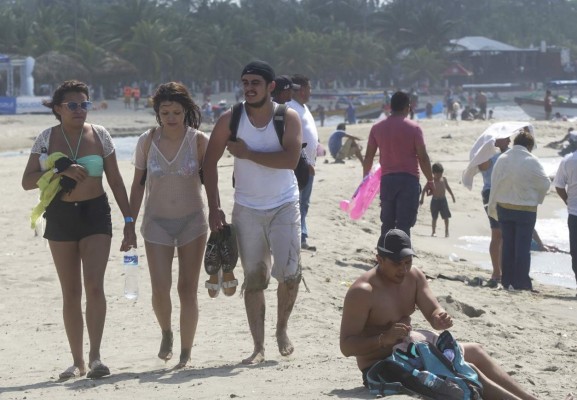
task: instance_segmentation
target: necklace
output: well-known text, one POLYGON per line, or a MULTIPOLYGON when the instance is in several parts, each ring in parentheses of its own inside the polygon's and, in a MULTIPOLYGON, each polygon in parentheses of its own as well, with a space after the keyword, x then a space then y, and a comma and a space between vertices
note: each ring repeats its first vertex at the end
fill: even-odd
POLYGON ((83 127, 82 127, 75 152, 73 152, 72 148, 66 135, 61 124, 61 131, 70 151, 72 158, 73 156, 72 161, 76 162, 77 157, 79 150, 80 144, 82 139, 83 131, 83 127))

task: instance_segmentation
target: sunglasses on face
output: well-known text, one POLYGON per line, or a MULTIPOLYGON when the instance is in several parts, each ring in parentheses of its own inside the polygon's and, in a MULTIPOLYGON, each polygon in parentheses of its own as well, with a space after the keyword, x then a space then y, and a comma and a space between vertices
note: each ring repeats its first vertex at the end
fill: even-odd
POLYGON ((83 110, 87 111, 91 109, 92 107, 92 102, 88 101, 84 101, 80 103, 76 102, 72 102, 62 103, 62 105, 66 106, 70 111, 74 111, 79 107, 83 110))

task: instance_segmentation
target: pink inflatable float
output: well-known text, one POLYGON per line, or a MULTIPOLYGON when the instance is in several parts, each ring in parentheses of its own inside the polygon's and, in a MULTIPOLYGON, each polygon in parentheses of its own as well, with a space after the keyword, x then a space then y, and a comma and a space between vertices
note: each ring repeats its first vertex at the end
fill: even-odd
POLYGON ((368 175, 363 179, 350 200, 342 200, 340 203, 340 208, 349 214, 350 218, 356 220, 362 217, 380 190, 381 167, 379 165, 372 169, 368 175))

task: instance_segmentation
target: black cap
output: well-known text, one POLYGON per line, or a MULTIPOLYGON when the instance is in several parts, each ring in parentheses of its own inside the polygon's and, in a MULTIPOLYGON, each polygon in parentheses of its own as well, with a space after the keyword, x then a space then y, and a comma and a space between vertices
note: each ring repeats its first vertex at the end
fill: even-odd
POLYGON ((416 255, 412 248, 410 237, 403 231, 399 229, 392 229, 380 237, 378 242, 377 249, 378 254, 382 257, 386 257, 398 262, 402 259, 408 256, 416 256, 416 255))
POLYGON ((281 91, 289 89, 293 89, 297 90, 300 89, 300 85, 293 83, 292 79, 289 76, 285 75, 281 75, 275 78, 275 92, 281 91))
POLYGON ((257 61, 253 61, 248 64, 244 67, 242 72, 241 77, 247 74, 252 74, 261 76, 268 82, 272 82, 275 78, 275 73, 272 67, 267 63, 263 61, 257 61))

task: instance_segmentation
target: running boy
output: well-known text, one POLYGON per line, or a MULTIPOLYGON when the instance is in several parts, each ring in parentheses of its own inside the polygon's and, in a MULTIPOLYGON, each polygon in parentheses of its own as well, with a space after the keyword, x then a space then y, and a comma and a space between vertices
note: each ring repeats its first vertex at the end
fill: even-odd
MULTIPOLYGON (((436 226, 438 215, 440 214, 445 223, 445 237, 449 237, 449 219, 451 216, 446 196, 446 192, 448 191, 452 198, 453 202, 456 202, 455 197, 448 183, 447 179, 443 176, 444 168, 439 162, 432 165, 432 169, 435 186, 432 196, 430 207, 432 218, 432 236, 436 236, 436 226)), ((425 191, 423 191, 420 200, 420 204, 422 205, 424 201, 425 191)))

